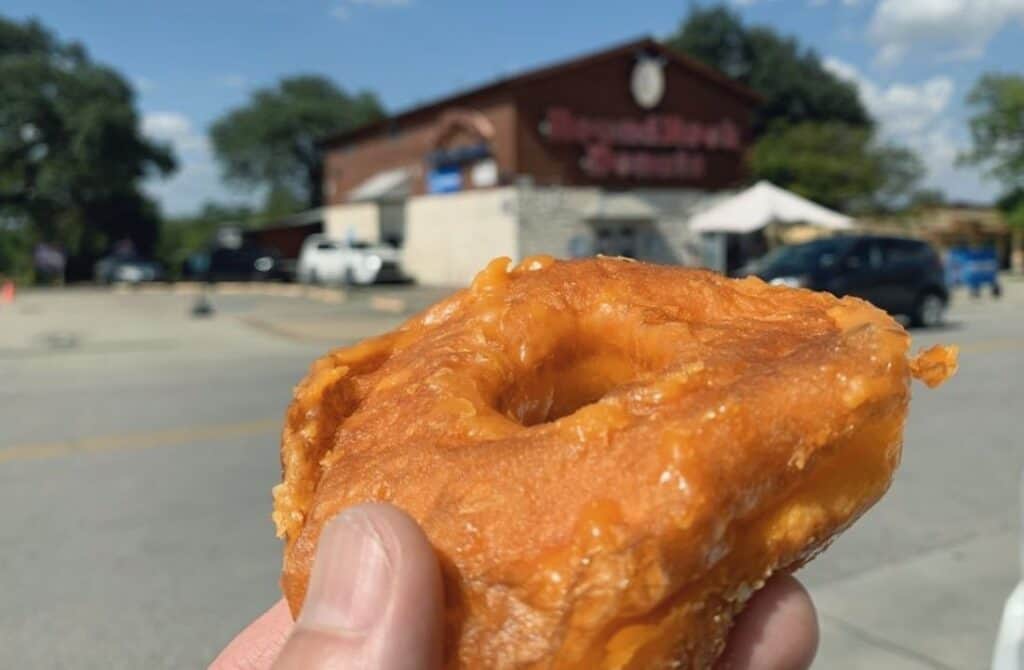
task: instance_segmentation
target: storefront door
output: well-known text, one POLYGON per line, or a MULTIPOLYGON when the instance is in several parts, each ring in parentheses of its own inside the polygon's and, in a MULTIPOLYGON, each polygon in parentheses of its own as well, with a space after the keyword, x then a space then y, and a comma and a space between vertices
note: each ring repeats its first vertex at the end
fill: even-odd
POLYGON ((616 221, 603 220, 591 222, 594 238, 594 254, 626 257, 641 260, 652 260, 658 257, 660 249, 655 248, 659 241, 655 233, 652 222, 648 221, 616 221))

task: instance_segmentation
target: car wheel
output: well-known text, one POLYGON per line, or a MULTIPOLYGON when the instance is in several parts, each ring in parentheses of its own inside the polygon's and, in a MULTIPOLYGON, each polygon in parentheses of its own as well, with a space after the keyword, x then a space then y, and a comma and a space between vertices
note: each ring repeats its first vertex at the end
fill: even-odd
POLYGON ((928 292, 921 295, 917 301, 912 316, 912 324, 920 327, 931 328, 940 326, 944 321, 946 306, 946 301, 939 294, 932 292, 928 292))

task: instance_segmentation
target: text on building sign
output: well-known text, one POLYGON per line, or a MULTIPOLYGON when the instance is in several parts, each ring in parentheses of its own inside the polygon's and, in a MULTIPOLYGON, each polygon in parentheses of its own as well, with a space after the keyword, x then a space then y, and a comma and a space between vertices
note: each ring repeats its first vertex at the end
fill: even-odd
POLYGON ((566 108, 553 108, 548 110, 542 128, 550 141, 559 143, 600 144, 611 146, 675 148, 729 151, 739 151, 741 147, 740 131, 735 123, 728 119, 712 122, 692 121, 678 115, 666 114, 649 114, 640 119, 626 118, 622 119, 589 117, 578 115, 566 108))

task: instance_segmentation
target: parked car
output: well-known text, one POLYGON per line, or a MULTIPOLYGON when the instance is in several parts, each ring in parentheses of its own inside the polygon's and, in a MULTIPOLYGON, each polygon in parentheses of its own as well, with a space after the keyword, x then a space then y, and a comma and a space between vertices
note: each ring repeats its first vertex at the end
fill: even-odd
POLYGON ((751 265, 741 274, 753 274, 775 284, 827 291, 839 296, 850 295, 865 299, 893 314, 907 315, 914 325, 932 327, 942 324, 949 300, 943 266, 939 256, 931 246, 919 240, 877 236, 844 236, 779 247, 751 265))
POLYGON ((181 265, 181 277, 186 280, 199 281, 206 279, 210 261, 210 253, 207 251, 197 251, 188 255, 183 261, 181 265))
POLYGON ((209 282, 261 282, 286 279, 286 273, 282 268, 281 257, 275 250, 251 245, 244 245, 237 248, 219 247, 209 250, 205 264, 200 257, 190 258, 190 264, 202 273, 200 277, 209 282))
POLYGON ((313 284, 318 283, 360 285, 368 285, 378 282, 405 280, 400 264, 400 255, 398 249, 384 245, 372 245, 365 242, 336 240, 323 235, 315 234, 305 239, 300 253, 296 273, 298 281, 313 284))
POLYGON ((94 267, 94 281, 104 284, 121 283, 129 283, 134 284, 144 282, 158 281, 164 278, 163 267, 156 261, 144 259, 134 254, 115 253, 107 256, 98 261, 94 267))

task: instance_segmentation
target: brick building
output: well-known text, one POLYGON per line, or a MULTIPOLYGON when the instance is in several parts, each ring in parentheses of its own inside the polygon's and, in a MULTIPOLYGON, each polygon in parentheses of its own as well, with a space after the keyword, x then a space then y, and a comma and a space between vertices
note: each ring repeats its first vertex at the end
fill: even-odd
POLYGON ((405 269, 422 282, 465 283, 488 259, 502 254, 517 258, 540 252, 563 256, 611 253, 664 262, 717 265, 716 252, 687 230, 686 219, 719 194, 743 183, 751 111, 758 101, 756 95, 717 72, 666 49, 652 39, 643 39, 552 66, 503 79, 325 139, 324 228, 329 235, 402 246, 405 269))

